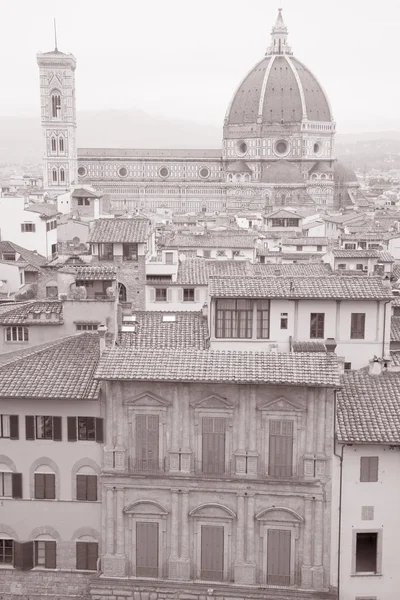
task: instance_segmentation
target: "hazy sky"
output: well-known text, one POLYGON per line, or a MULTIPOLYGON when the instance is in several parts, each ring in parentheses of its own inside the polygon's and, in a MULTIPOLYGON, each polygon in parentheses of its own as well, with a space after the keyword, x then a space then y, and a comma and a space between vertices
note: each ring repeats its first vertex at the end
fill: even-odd
POLYGON ((136 108, 153 114, 221 125, 230 98, 240 81, 253 65, 264 55, 279 5, 284 8, 283 15, 289 29, 289 40, 295 55, 313 71, 328 93, 339 131, 346 132, 400 129, 400 84, 399 67, 400 45, 400 7, 397 0, 232 0, 0 0, 0 62, 1 76, 0 115, 39 115, 39 90, 36 52, 53 50, 53 17, 57 18, 58 46, 61 51, 73 53, 77 57, 76 92, 78 110, 136 108))

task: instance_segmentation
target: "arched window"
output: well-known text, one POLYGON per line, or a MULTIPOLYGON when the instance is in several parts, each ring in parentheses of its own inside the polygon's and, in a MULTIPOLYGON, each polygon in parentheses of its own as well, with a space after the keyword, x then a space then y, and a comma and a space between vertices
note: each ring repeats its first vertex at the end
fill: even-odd
POLYGON ((52 467, 46 464, 41 464, 35 468, 34 473, 34 482, 33 480, 34 492, 33 497, 36 499, 56 499, 56 475, 52 467))
POLYGON ((57 544, 51 535, 47 534, 41 534, 36 537, 34 541, 33 552, 33 559, 34 566, 39 567, 52 569, 56 569, 56 550, 57 544))
POLYGON ((55 138, 53 136, 51 139, 51 150, 52 152, 56 152, 57 147, 57 143, 55 138))
POLYGON ((65 182, 65 172, 64 168, 61 168, 60 171, 60 182, 65 182))
POLYGON ((58 180, 58 177, 57 170, 58 169, 54 168, 52 170, 52 180, 55 184, 58 180))
POLYGON ((65 146, 64 145, 64 138, 61 136, 59 139, 59 151, 63 153, 64 151, 65 146))
POLYGON ((76 475, 76 499, 82 501, 97 501, 98 497, 98 479, 96 471, 90 466, 82 466, 79 470, 76 475))
POLYGON ((58 92, 54 92, 56 93, 53 93, 51 98, 52 106, 52 117, 56 119, 60 118, 61 114, 61 96, 58 92))

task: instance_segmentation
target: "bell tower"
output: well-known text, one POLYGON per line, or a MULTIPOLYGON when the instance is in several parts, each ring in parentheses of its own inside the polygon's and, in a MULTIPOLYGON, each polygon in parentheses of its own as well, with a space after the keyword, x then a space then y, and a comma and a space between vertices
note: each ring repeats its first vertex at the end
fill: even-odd
POLYGON ((44 188, 51 197, 68 191, 73 183, 77 183, 76 117, 75 94, 75 79, 76 59, 72 54, 60 52, 57 47, 57 39, 55 34, 55 47, 53 51, 44 53, 37 53, 37 62, 39 66, 41 105, 41 121, 43 141, 43 166, 44 188))

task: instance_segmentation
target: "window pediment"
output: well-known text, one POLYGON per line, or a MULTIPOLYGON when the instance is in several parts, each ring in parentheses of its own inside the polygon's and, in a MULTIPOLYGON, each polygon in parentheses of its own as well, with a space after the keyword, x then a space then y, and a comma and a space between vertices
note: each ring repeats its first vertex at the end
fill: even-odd
POLYGON ((256 520, 269 521, 267 522, 293 523, 297 524, 302 523, 304 519, 296 512, 290 509, 283 507, 271 507, 262 511, 255 516, 256 520))
POLYGON ((162 398, 151 392, 145 392, 127 401, 126 404, 132 406, 155 407, 166 407, 171 405, 171 402, 162 398))
POLYGON ((230 402, 225 398, 216 394, 213 394, 191 404, 194 408, 201 409, 221 409, 234 408, 234 404, 230 402))
POLYGON ((168 512, 162 505, 155 501, 151 500, 139 500, 141 501, 136 501, 124 508, 124 513, 129 514, 146 515, 151 515, 164 516, 168 515, 168 512))
POLYGON ((258 407, 258 410, 263 411, 286 411, 290 412, 297 411, 304 411, 305 407, 297 403, 290 400, 290 401, 283 397, 275 399, 264 404, 258 407))
POLYGON ((190 510, 189 516, 193 516, 199 518, 217 518, 232 519, 236 518, 236 514, 232 510, 225 506, 221 504, 213 503, 209 503, 200 505, 191 511, 190 510))

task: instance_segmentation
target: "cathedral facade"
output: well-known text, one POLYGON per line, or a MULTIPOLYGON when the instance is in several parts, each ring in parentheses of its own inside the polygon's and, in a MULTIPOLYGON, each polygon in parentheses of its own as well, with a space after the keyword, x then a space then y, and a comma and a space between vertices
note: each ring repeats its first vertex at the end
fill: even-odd
POLYGON ((310 212, 324 208, 337 208, 351 199, 351 189, 357 187, 355 180, 338 183, 339 176, 334 154, 335 123, 328 98, 315 76, 293 54, 288 42, 288 32, 280 9, 265 56, 250 71, 240 83, 228 107, 224 121, 222 150, 136 149, 114 148, 76 148, 76 119, 74 73, 76 64, 75 57, 57 50, 37 55, 40 72, 42 123, 44 143, 44 179, 46 189, 50 196, 55 196, 75 185, 89 184, 110 197, 111 210, 131 213, 138 211, 154 211, 160 207, 171 208, 174 212, 221 211, 269 211, 278 206, 287 206, 310 212))

